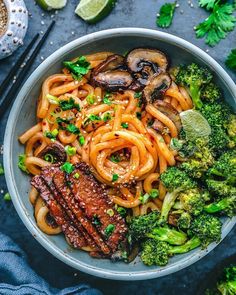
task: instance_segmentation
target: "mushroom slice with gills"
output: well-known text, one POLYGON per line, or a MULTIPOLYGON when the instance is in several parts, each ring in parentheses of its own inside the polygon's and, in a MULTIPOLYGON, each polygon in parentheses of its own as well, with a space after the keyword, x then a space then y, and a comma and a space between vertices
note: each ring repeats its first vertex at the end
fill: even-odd
POLYGON ((156 49, 142 48, 138 48, 129 52, 129 53, 126 58, 126 62, 127 66, 132 73, 133 73, 135 77, 143 86, 147 85, 148 81, 148 79, 154 75, 156 73, 165 72, 168 66, 168 61, 166 55, 162 52, 156 49))
POLYGON ((103 72, 101 72, 96 75, 93 76, 93 83, 98 86, 110 91, 115 91, 124 90, 128 88, 133 83, 133 79, 130 73, 127 71, 116 69, 118 70, 114 70, 103 72))
POLYGON ((151 104, 155 102, 158 99, 162 98, 162 97, 166 91, 170 86, 172 81, 170 77, 167 73, 162 73, 160 74, 156 74, 148 80, 148 84, 146 86, 143 91, 143 95, 147 103, 147 104, 151 104))
POLYGON ((175 125, 178 131, 179 132, 182 126, 180 117, 178 111, 169 103, 161 100, 157 100, 153 105, 155 107, 162 113, 168 117, 175 125))
POLYGON ((43 158, 47 155, 52 155, 54 160, 53 163, 61 162, 65 162, 67 158, 67 154, 66 153, 63 145, 58 142, 55 142, 50 144, 41 151, 38 156, 41 158, 43 158))
POLYGON ((101 63, 96 67, 93 69, 92 76, 96 76, 98 73, 103 72, 114 70, 123 66, 124 64, 124 57, 117 54, 115 54, 110 56, 107 59, 101 63))

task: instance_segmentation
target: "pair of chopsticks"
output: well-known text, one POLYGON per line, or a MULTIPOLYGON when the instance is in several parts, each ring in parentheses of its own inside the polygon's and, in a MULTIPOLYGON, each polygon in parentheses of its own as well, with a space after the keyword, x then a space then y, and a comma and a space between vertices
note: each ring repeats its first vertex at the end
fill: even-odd
POLYGON ((55 21, 52 21, 47 30, 42 37, 26 61, 15 82, 6 94, 3 94, 12 82, 14 76, 18 73, 21 68, 21 66, 25 60, 27 56, 33 47, 35 43, 39 37, 39 33, 37 33, 25 50, 21 55, 2 83, 0 87, 0 98, 4 96, 0 103, 0 120, 8 108, 12 103, 15 99, 21 86, 25 79, 25 78, 37 55, 43 45, 49 34, 55 24, 55 21))

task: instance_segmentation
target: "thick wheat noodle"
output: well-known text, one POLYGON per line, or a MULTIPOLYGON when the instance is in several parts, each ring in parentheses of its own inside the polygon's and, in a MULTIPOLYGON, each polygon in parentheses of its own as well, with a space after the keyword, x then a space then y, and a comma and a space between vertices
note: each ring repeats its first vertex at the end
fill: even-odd
POLYGON ((182 95, 178 90, 171 88, 169 88, 166 92, 165 94, 171 97, 174 97, 177 101, 178 99, 178 101, 181 106, 183 110, 188 110, 190 107, 183 96, 182 95))
POLYGON ((152 115, 154 117, 163 123, 163 124, 167 126, 170 131, 172 137, 177 137, 178 133, 177 129, 174 123, 165 115, 153 106, 151 105, 147 105, 146 107, 146 111, 152 115))
POLYGON ((139 182, 138 181, 136 192, 135 198, 131 201, 125 200, 118 196, 112 196, 113 201, 120 206, 127 208, 133 208, 139 206, 141 204, 140 197, 142 190, 142 184, 139 182))
POLYGON ((140 215, 144 215, 149 213, 149 208, 152 212, 153 211, 157 210, 160 211, 160 208, 154 203, 150 201, 148 202, 147 203, 140 206, 140 215))
POLYGON ((36 200, 36 201, 34 205, 34 210, 35 218, 36 216, 38 213, 38 212, 41 207, 45 207, 46 205, 44 201, 43 200, 40 195, 39 195, 37 199, 36 200))
POLYGON ((192 100, 187 91, 184 87, 180 86, 178 86, 178 87, 180 91, 180 92, 187 102, 189 106, 189 108, 193 108, 193 104, 192 100))
POLYGON ((144 191, 147 193, 151 193, 149 192, 153 189, 152 184, 152 183, 158 181, 159 179, 159 175, 160 177, 159 173, 152 173, 144 180, 143 185, 144 191))
POLYGON ((86 58, 89 62, 94 61, 102 61, 104 60, 111 55, 115 54, 111 52, 99 52, 97 53, 86 55, 86 58))
POLYGON ((25 165, 27 169, 31 174, 35 175, 39 175, 41 172, 40 168, 42 168, 47 166, 51 164, 50 163, 40 158, 36 157, 29 156, 31 157, 26 157, 25 161, 25 165), (39 168, 37 168, 38 166, 39 168))
POLYGON ((122 106, 118 105, 116 110, 115 112, 115 116, 113 126, 113 131, 116 131, 120 129, 121 123, 121 119, 123 108, 122 106))
POLYGON ((48 145, 45 137, 42 132, 38 132, 28 140, 26 145, 25 152, 26 156, 29 157, 34 155, 36 156, 48 145), (36 146, 37 143, 37 148, 35 148, 36 146), (38 145, 39 143, 40 141, 40 145, 38 145))
POLYGON ((42 128, 41 123, 39 123, 29 129, 18 138, 21 143, 24 144, 35 134, 40 131, 41 131, 42 128))
POLYGON ((49 225, 46 220, 47 216, 49 213, 49 209, 45 206, 44 206, 40 208, 36 216, 36 221, 39 228, 45 233, 49 235, 55 235, 61 233, 61 227, 59 226, 55 227, 55 228, 49 225))
POLYGON ((32 205, 34 206, 39 195, 38 191, 33 187, 31 187, 31 189, 29 193, 29 199, 32 205))

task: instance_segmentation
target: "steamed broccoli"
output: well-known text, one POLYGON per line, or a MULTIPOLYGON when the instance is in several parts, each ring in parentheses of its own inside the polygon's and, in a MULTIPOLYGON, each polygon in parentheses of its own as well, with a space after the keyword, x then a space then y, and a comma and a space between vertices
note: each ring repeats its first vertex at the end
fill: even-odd
MULTIPOLYGON (((194 149, 191 155, 185 159, 187 160, 178 167, 181 169, 185 170, 186 173, 190 176, 194 178, 201 178, 203 174, 207 171, 209 167, 213 165, 214 161, 213 155, 212 154, 208 146, 208 142, 204 139, 203 138, 199 138, 193 142, 190 143, 186 142, 186 145, 190 145, 190 147, 194 146, 194 149)), ((190 150, 190 148, 187 149, 190 150)))
POLYGON ((182 208, 190 214, 196 216, 200 214, 203 210, 205 204, 205 200, 203 195, 198 188, 194 188, 180 193, 179 196, 180 203, 182 206, 182 208))
POLYGON ((196 183, 183 171, 180 170, 176 167, 169 167, 165 172, 161 174, 160 178, 162 182, 166 188, 168 192, 165 197, 162 207, 160 221, 162 223, 167 221, 168 215, 170 210, 174 204, 174 203, 180 192, 183 192, 191 189, 195 187, 196 187, 196 183))
POLYGON ((204 87, 201 93, 201 98, 205 101, 209 102, 213 102, 217 100, 221 97, 221 93, 219 87, 212 82, 210 82, 204 87))
POLYGON ((172 246, 165 242, 159 241, 153 239, 149 239, 144 242, 142 246, 141 259, 143 263, 149 266, 153 265, 157 265, 162 266, 166 265, 168 262, 169 257, 175 254, 182 254, 190 251, 200 246, 201 242, 200 241, 197 237, 193 237, 192 239, 188 240, 185 244, 178 246, 172 246))
POLYGON ((187 212, 183 212, 178 219, 177 224, 178 228, 182 230, 185 230, 190 228, 192 219, 191 215, 187 212))
MULTIPOLYGON (((208 71, 208 69, 201 67, 193 63, 191 65, 185 66, 180 67, 180 68, 176 77, 176 83, 183 86, 187 87, 187 91, 188 90, 191 97, 196 108, 199 109, 201 108, 203 104, 201 100, 201 95, 202 91, 209 96, 208 92, 203 89, 211 82, 213 78, 212 74, 208 71)), ((214 87, 213 84, 212 87, 214 87)))
POLYGON ((131 241, 136 241, 141 240, 148 237, 148 238, 152 238, 160 241, 164 241, 170 243, 170 244, 179 245, 184 244, 187 239, 187 237, 185 233, 177 231, 177 230, 167 227, 169 226, 161 227, 158 224, 159 213, 156 211, 154 211, 148 214, 135 217, 132 218, 130 223, 129 230, 129 234, 131 238, 131 241))
POLYGON ((236 146, 236 116, 235 114, 231 114, 229 117, 229 119, 225 127, 227 131, 228 135, 230 139, 229 147, 232 148, 236 146))
POLYGON ((207 176, 206 183, 210 191, 218 196, 227 197, 230 195, 235 196, 236 194, 236 150, 232 150, 227 152, 221 155, 221 156, 207 172, 207 176))
POLYGON ((224 273, 219 283, 217 283, 217 289, 224 295, 235 295, 236 293, 236 269, 235 265, 224 269, 224 273))
POLYGON ((222 224, 219 218, 216 217, 211 215, 207 214, 204 213, 194 218, 188 231, 188 234, 192 236, 196 236, 200 239, 202 247, 204 248, 208 246, 211 243, 215 241, 216 242, 220 241, 221 237, 221 230, 222 224))
POLYGON ((236 195, 232 195, 224 198, 217 202, 218 201, 209 204, 204 207, 204 210, 208 213, 219 213, 232 217, 235 215, 236 215, 236 195))

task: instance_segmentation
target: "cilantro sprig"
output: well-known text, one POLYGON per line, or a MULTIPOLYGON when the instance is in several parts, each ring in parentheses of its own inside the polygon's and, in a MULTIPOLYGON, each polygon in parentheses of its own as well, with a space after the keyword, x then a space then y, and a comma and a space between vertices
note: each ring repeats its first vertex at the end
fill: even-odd
POLYGON ((76 110, 80 111, 80 105, 74 102, 76 101, 71 97, 70 96, 69 100, 63 100, 59 101, 59 105, 62 110, 64 111, 74 109, 78 109, 76 110))
POLYGON ((207 1, 208 0, 201 0, 199 2, 201 6, 209 10, 211 13, 202 23, 198 24, 195 28, 197 38, 201 38, 205 37, 205 43, 212 47, 219 43, 220 41, 226 37, 229 32, 233 30, 235 26, 236 20, 235 16, 233 15, 234 7, 232 4, 224 3, 221 4, 219 0, 214 0, 216 1, 211 0, 207 1))
POLYGON ((156 22, 157 26, 164 28, 168 28, 172 23, 173 18, 176 6, 176 2, 172 3, 165 3, 165 4, 161 6, 159 13, 159 17, 158 15, 156 22))
POLYGON ((71 61, 67 61, 63 62, 63 65, 71 72, 74 79, 77 80, 81 80, 83 76, 89 72, 90 68, 90 64, 87 60, 85 56, 80 56, 77 60, 73 62, 71 61))
POLYGON ((236 48, 232 50, 231 51, 227 58, 225 63, 227 67, 228 67, 233 70, 236 71, 236 48))

